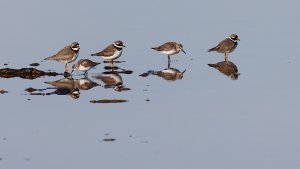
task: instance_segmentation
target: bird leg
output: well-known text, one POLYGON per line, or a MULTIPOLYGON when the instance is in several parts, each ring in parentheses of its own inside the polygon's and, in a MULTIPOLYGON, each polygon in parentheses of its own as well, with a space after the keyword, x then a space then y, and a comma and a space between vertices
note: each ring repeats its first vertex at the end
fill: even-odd
POLYGON ((171 63, 170 59, 170 55, 168 55, 168 69, 170 66, 170 61, 171 63))
POLYGON ((65 62, 64 71, 64 72, 68 72, 67 62, 66 64, 65 62))
POLYGON ((110 62, 109 60, 110 66, 112 69, 113 67, 113 60, 111 60, 110 62))
POLYGON ((226 51, 225 54, 225 61, 228 62, 228 55, 226 51))

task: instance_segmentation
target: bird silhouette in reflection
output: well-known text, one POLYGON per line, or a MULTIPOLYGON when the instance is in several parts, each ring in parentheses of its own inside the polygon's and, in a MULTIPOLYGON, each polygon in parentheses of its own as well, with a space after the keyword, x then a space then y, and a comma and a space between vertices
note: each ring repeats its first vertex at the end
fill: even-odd
POLYGON ((128 88, 123 84, 123 80, 121 75, 120 75, 121 73, 130 74, 133 72, 131 71, 126 71, 126 70, 119 72, 121 71, 116 71, 112 70, 110 71, 106 71, 97 76, 93 76, 93 78, 97 79, 103 82, 104 84, 104 88, 112 88, 114 90, 119 92, 124 91, 130 90, 130 88, 128 88))
POLYGON ((239 72, 238 74, 238 69, 236 65, 232 62, 228 61, 223 61, 213 64, 208 64, 208 66, 212 67, 218 70, 225 75, 229 77, 233 80, 237 80, 240 74, 239 72))
POLYGON ((158 71, 150 70, 145 73, 139 75, 139 76, 144 77, 146 77, 151 74, 151 75, 155 75, 164 79, 165 80, 170 81, 174 81, 182 79, 184 74, 187 71, 185 70, 181 72, 180 70, 179 70, 175 68, 169 67, 167 68, 166 68, 162 70, 158 71))
POLYGON ((80 91, 83 90, 89 90, 96 86, 101 86, 98 84, 86 77, 79 79, 75 79, 68 77, 62 79, 48 82, 44 82, 54 87, 54 88, 39 89, 35 89, 31 88, 25 90, 30 93, 30 95, 55 95, 67 95, 74 99, 78 99, 80 96, 80 91), (55 91, 51 92, 41 92, 44 91, 48 90, 51 89, 56 89, 55 91))
POLYGON ((45 83, 55 87, 57 89, 53 92, 47 94, 51 95, 49 94, 64 95, 68 95, 72 98, 74 99, 78 99, 80 96, 80 92, 77 84, 76 81, 71 78, 64 78, 62 79, 50 82, 45 82, 45 83))
POLYGON ((89 90, 97 86, 101 86, 101 85, 91 80, 87 77, 85 75, 85 77, 80 79, 76 79, 74 80, 79 90, 89 90))
POLYGON ((184 74, 186 70, 182 71, 182 72, 179 70, 175 68, 169 67, 171 68, 167 68, 157 72, 157 76, 161 77, 166 80, 172 81, 179 80, 183 78, 183 74, 184 74))

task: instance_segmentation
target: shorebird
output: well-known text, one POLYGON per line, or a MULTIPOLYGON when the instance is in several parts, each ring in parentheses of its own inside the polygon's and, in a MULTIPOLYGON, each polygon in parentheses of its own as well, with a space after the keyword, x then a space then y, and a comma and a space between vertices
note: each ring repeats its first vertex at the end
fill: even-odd
POLYGON ((208 50, 208 52, 215 51, 219 53, 224 53, 225 55, 225 61, 228 61, 228 53, 230 53, 234 51, 238 44, 238 40, 239 42, 240 40, 236 34, 231 34, 230 36, 222 41, 216 46, 208 50))
POLYGON ((90 55, 93 56, 101 56, 104 60, 108 61, 112 64, 114 60, 118 59, 121 56, 123 47, 125 47, 125 45, 123 45, 123 42, 119 40, 116 41, 101 51, 90 55))
POLYGON ((80 50, 79 43, 75 42, 73 42, 73 43, 65 47, 59 51, 59 52, 52 56, 46 58, 43 60, 53 60, 63 62, 65 64, 64 68, 64 72, 68 72, 68 69, 67 64, 76 60, 79 54, 79 48, 80 50))
POLYGON ((153 47, 152 49, 160 52, 160 53, 168 55, 168 67, 170 64, 170 55, 173 55, 179 53, 181 51, 186 54, 186 53, 183 48, 183 45, 175 42, 167 42, 157 47, 153 47))

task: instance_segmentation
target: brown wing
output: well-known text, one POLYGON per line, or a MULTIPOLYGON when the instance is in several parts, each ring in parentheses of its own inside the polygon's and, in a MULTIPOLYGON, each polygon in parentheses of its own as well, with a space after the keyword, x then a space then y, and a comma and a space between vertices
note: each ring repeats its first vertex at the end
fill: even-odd
POLYGON ((153 49, 158 51, 162 51, 163 50, 168 51, 174 49, 174 43, 172 42, 168 42, 160 46, 152 48, 153 49))
POLYGON ((224 74, 229 76, 230 75, 238 72, 238 68, 237 67, 233 62, 227 61, 221 61, 223 62, 219 62, 215 64, 208 64, 208 65, 217 69, 224 74))
POLYGON ((74 56, 75 52, 71 49, 69 45, 67 46, 62 49, 56 54, 45 59, 48 60, 65 60, 70 59, 74 56))
POLYGON ((231 41, 231 40, 227 38, 225 39, 218 44, 214 49, 214 51, 220 52, 223 53, 232 51, 236 46, 235 42, 231 41))
POLYGON ((115 48, 113 45, 113 44, 110 45, 105 48, 105 49, 100 52, 94 54, 92 55, 101 56, 109 56, 113 55, 116 49, 115 48))
POLYGON ((44 82, 58 88, 66 88, 72 90, 73 90, 74 87, 75 89, 74 81, 70 79, 66 78, 67 79, 63 79, 51 82, 44 82))
POLYGON ((99 64, 99 63, 91 61, 92 60, 86 59, 82 59, 81 61, 80 59, 81 65, 83 65, 85 67, 91 66, 95 66, 99 64))

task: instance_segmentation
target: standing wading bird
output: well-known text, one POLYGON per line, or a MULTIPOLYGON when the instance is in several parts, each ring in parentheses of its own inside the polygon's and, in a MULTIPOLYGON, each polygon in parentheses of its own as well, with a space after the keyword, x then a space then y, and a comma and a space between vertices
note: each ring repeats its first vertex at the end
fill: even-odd
POLYGON ((44 59, 45 60, 53 60, 63 62, 65 64, 64 68, 64 72, 68 72, 68 69, 67 64, 76 60, 79 54, 79 48, 80 50, 79 43, 75 42, 72 43, 72 44, 65 47, 58 52, 58 53, 54 55, 44 59))
POLYGON ((230 53, 234 51, 238 44, 238 40, 239 42, 240 40, 236 34, 231 34, 230 36, 222 41, 216 46, 208 50, 208 52, 215 51, 219 53, 224 53, 225 55, 225 61, 228 61, 228 53, 230 53))
POLYGON ((125 45, 123 45, 123 42, 119 40, 118 40, 116 41, 112 44, 106 47, 106 48, 99 52, 92 54, 90 55, 93 56, 100 56, 105 60, 110 62, 112 66, 114 60, 119 58, 121 56, 123 47, 125 47, 125 45))
POLYGON ((86 59, 80 59, 78 62, 73 65, 72 64, 72 69, 71 73, 73 73, 74 70, 83 71, 84 71, 84 75, 86 75, 87 71, 88 71, 92 68, 101 63, 90 61, 92 60, 86 59))
POLYGON ((175 42, 168 42, 164 43, 164 44, 157 47, 150 48, 152 49, 160 52, 160 53, 168 55, 168 68, 170 65, 170 55, 173 55, 179 53, 181 51, 186 54, 186 53, 183 48, 183 45, 181 44, 179 44, 175 42))

